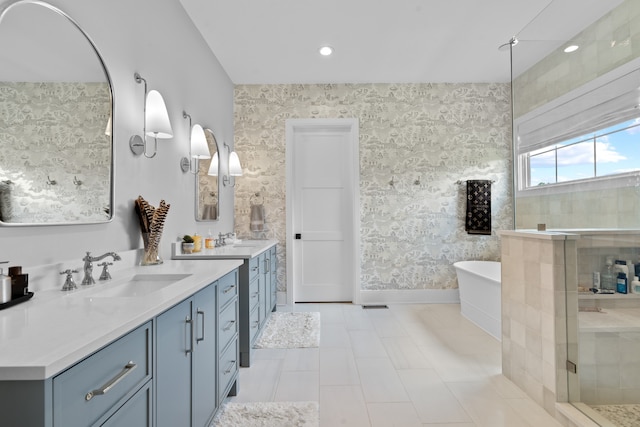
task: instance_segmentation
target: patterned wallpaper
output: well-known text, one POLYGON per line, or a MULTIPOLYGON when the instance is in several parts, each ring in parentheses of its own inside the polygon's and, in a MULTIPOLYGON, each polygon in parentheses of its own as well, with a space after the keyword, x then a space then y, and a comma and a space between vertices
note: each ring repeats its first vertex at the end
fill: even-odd
POLYGON ((243 164, 244 175, 236 179, 235 224, 237 234, 245 238, 251 235, 249 229, 250 198, 258 191, 263 196, 268 230, 262 237, 277 239, 280 244, 278 276, 280 292, 286 290, 285 120, 291 118, 358 118, 360 127, 361 287, 365 290, 410 289, 445 289, 457 287, 453 262, 466 259, 499 259, 500 249, 495 230, 513 228, 511 183, 512 179, 510 93, 509 84, 319 84, 315 85, 238 85, 235 90, 235 148, 243 164), (464 230, 465 202, 465 186, 455 182, 469 179, 494 179, 492 199, 493 232, 491 236, 470 236, 464 230))
POLYGON ((111 97, 107 83, 90 83, 0 82, 0 182, 9 180, 13 184, 0 186, 0 212, 5 222, 41 223, 103 221, 109 218, 105 211, 110 201, 111 140, 105 133, 110 113, 111 97))

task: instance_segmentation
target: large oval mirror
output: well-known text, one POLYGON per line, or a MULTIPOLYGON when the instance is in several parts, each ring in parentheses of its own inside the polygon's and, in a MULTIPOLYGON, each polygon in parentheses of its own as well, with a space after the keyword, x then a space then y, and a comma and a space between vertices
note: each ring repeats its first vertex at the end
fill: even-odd
POLYGON ((200 160, 198 174, 196 180, 196 221, 215 221, 219 219, 219 184, 218 173, 220 166, 218 145, 214 134, 209 128, 204 130, 211 155, 211 159, 200 160))
POLYGON ((113 187, 113 165, 112 134, 113 100, 111 83, 106 67, 95 46, 74 20, 58 9, 44 2, 21 0, 0 5, 0 225, 39 225, 80 224, 106 222, 112 218, 113 187))

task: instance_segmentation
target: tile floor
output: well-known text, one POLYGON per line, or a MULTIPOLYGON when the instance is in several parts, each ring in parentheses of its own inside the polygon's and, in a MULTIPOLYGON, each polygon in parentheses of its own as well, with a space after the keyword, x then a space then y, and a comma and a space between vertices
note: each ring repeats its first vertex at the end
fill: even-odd
POLYGON ((229 400, 239 402, 262 401, 320 401, 320 427, 348 426, 451 427, 552 427, 561 425, 501 374, 501 347, 499 342, 461 316, 458 304, 440 304, 390 305, 388 309, 366 309, 352 304, 298 304, 294 306, 278 307, 278 311, 316 311, 321 313, 321 343, 319 348, 305 349, 257 349, 251 367, 240 369, 240 393, 229 400))

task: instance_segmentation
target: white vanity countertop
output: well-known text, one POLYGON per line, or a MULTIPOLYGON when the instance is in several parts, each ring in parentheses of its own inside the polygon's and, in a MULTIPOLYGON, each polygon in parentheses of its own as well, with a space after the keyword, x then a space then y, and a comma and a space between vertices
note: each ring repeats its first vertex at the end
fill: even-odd
POLYGON ((203 249, 202 251, 190 254, 183 254, 181 250, 181 244, 174 243, 172 249, 172 259, 189 259, 193 260, 220 259, 249 259, 255 257, 274 246, 278 243, 277 240, 244 240, 237 244, 232 244, 212 249, 203 249))
POLYGON ((63 293, 59 287, 39 291, 28 301, 0 311, 0 380, 43 380, 54 375, 96 351, 131 330, 143 324, 241 265, 243 260, 231 260, 205 262, 165 260, 164 264, 152 266, 138 266, 112 272, 113 280, 106 282, 97 281, 100 271, 93 271, 97 284, 90 287, 82 287, 77 279, 79 289, 63 293), (163 283, 160 288, 141 296, 127 295, 118 297, 110 294, 136 275, 185 275, 186 277, 169 284, 163 283))

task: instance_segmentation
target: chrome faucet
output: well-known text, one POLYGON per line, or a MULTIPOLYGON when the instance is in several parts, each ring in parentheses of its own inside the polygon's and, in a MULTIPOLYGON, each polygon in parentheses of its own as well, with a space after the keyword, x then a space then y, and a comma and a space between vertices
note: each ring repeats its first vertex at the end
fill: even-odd
POLYGON ((84 277, 81 284, 86 286, 95 284, 95 281, 92 276, 93 266, 93 262, 101 260, 108 256, 112 257, 115 262, 122 259, 117 253, 113 252, 108 252, 100 256, 92 257, 88 251, 87 251, 85 256, 82 260, 84 261, 84 265, 83 269, 84 273, 84 277))

